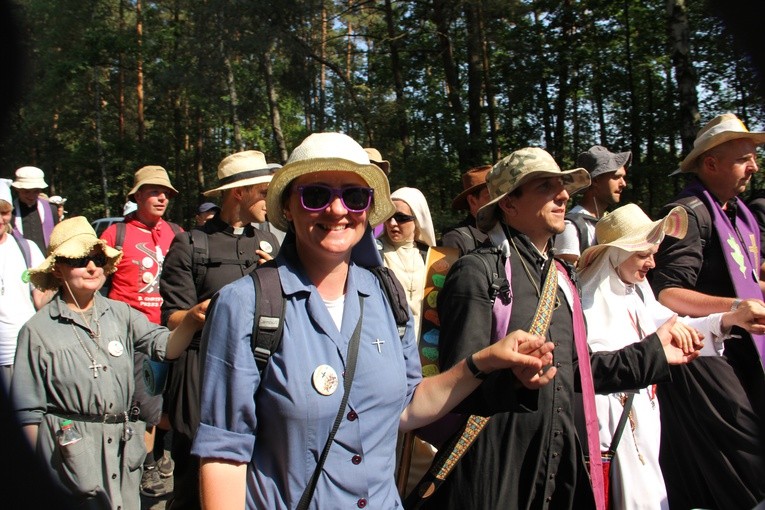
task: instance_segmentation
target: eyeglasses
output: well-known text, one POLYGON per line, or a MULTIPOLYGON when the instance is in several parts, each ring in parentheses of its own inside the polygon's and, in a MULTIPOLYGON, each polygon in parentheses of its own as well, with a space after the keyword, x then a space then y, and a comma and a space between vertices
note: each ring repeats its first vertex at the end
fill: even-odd
POLYGON ((73 268, 84 268, 92 261, 96 267, 105 267, 107 260, 105 254, 101 253, 96 253, 98 254, 76 258, 56 257, 56 261, 60 262, 73 268))
POLYGON ((393 220, 395 220, 397 224, 401 224, 413 221, 416 219, 415 216, 409 215, 399 212, 398 212, 388 219, 388 221, 393 220))
POLYGON ((299 186, 298 190, 300 194, 301 206, 308 211, 315 212, 325 210, 335 197, 339 197, 343 205, 348 211, 356 213, 363 212, 369 208, 374 191, 372 188, 357 186, 352 186, 341 188, 335 188, 324 185, 318 184, 314 185, 299 186))

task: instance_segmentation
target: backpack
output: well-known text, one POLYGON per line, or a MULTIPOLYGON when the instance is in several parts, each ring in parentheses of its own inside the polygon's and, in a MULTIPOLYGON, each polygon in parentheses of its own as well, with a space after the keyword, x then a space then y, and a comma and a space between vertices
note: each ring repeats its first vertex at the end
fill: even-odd
MULTIPOLYGON (((277 266, 275 260, 271 260, 259 266, 249 274, 252 279, 256 295, 256 306, 251 339, 251 348, 258 370, 262 374, 271 356, 279 348, 282 338, 284 318, 284 311, 286 300, 282 292, 282 288, 277 266)), ((389 269, 382 266, 365 268, 373 273, 380 283, 386 295, 397 326, 400 339, 403 339, 409 317, 409 311, 404 289, 398 280, 389 269)))
MULTIPOLYGON (((126 234, 126 224, 124 220, 116 223, 116 231, 115 244, 114 248, 120 251, 122 251, 126 234)), ((167 222, 174 234, 176 235, 182 231, 181 227, 175 223, 171 222, 167 222)))
POLYGON ((682 206, 694 213, 697 218, 701 244, 703 250, 710 239, 712 234, 712 220, 709 211, 704 203, 697 196, 685 196, 676 200, 675 202, 668 204, 663 208, 662 213, 665 213, 676 206, 682 206))
POLYGON ((575 226, 579 241, 579 254, 583 253, 590 246, 589 239, 589 235, 587 227, 587 219, 581 214, 573 214, 569 213, 565 215, 565 219, 571 222, 575 226))

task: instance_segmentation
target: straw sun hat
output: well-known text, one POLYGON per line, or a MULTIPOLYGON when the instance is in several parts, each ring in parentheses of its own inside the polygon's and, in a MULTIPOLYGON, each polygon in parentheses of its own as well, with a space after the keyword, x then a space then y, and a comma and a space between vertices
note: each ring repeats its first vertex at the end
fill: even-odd
POLYGON ((293 180, 303 175, 327 171, 343 171, 357 174, 365 180, 368 186, 375 189, 368 215, 369 225, 376 226, 394 214, 396 210, 390 198, 390 190, 388 180, 382 169, 370 161, 368 154, 360 145, 347 135, 339 133, 317 133, 309 136, 293 151, 287 163, 275 173, 268 189, 267 200, 268 219, 277 229, 288 231, 289 225, 283 210, 283 197, 293 180))
POLYGON ((50 237, 50 244, 48 250, 49 255, 39 266, 29 271, 30 280, 39 290, 55 290, 59 288, 61 282, 52 274, 57 257, 76 258, 87 256, 95 246, 100 246, 107 259, 104 269, 105 275, 111 274, 122 257, 122 252, 108 246, 105 241, 99 239, 85 217, 80 216, 64 220, 55 226, 50 237))
POLYGON ((134 185, 127 195, 128 201, 134 201, 133 196, 138 191, 141 186, 150 184, 161 185, 171 190, 174 194, 178 194, 178 190, 173 187, 166 170, 162 167, 157 165, 148 165, 150 166, 145 166, 136 171, 134 175, 134 185))
POLYGON ((590 185, 590 176, 584 168, 578 168, 562 171, 550 154, 541 148, 530 147, 515 151, 495 164, 486 179, 490 197, 490 201, 479 209, 477 213, 477 225, 479 229, 485 232, 492 228, 496 222, 496 210, 498 202, 523 184, 534 179, 552 177, 561 177, 566 191, 571 195, 590 185))
POLYGON ((694 172, 696 159, 705 152, 721 144, 731 140, 743 138, 751 139, 757 145, 765 143, 765 132, 750 132, 739 118, 734 113, 728 113, 717 116, 707 123, 699 132, 695 140, 693 149, 683 160, 680 164, 679 173, 694 172))
POLYGON ((275 163, 267 163, 265 156, 261 151, 249 150, 230 155, 222 160, 218 167, 218 187, 204 192, 204 196, 216 195, 226 189, 241 187, 270 182, 274 172, 282 165, 275 163))
POLYGON ((661 243, 666 235, 680 239, 686 235, 688 224, 687 211, 681 206, 675 207, 662 219, 653 222, 637 204, 627 204, 604 216, 596 225, 596 237, 598 244, 588 248, 581 254, 577 267, 580 272, 595 261, 602 252, 610 247, 615 247, 625 251, 634 253, 646 250, 661 243))

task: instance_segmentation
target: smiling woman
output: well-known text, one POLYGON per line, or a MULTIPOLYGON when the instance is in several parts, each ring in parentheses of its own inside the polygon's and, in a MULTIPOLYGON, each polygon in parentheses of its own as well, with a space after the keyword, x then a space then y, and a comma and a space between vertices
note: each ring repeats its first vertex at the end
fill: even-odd
POLYGON ((31 281, 39 290, 58 290, 56 296, 24 325, 19 333, 12 389, 17 416, 34 448, 55 479, 85 508, 140 508, 139 489, 142 462, 146 452, 143 440, 143 422, 137 421, 131 406, 134 390, 133 350, 144 352, 157 360, 174 359, 186 348, 193 334, 202 325, 191 317, 171 334, 166 328, 150 323, 143 314, 122 303, 102 297, 98 291, 119 262, 123 254, 99 240, 84 216, 61 221, 52 231, 49 256, 29 273, 31 281), (80 436, 79 441, 63 441, 62 429, 72 430, 80 436))
MULTIPOLYGON (((338 133, 313 134, 294 150, 286 165, 274 174, 266 199, 271 222, 288 233, 276 262, 284 300, 282 340, 261 375, 252 353, 251 341, 256 294, 248 277, 224 287, 210 306, 201 344, 202 367, 201 420, 191 452, 201 458, 201 492, 203 508, 307 508, 310 502, 316 508, 393 508, 402 506, 394 481, 396 433, 417 428, 443 415, 476 388, 479 382, 463 361, 446 373, 423 380, 411 317, 401 337, 379 280, 360 261, 376 255, 370 227, 379 224, 395 213, 386 176, 355 140, 338 133)), ((506 339, 472 356, 482 371, 515 364, 540 368, 551 346, 527 334, 506 339), (518 353, 527 347, 530 355, 518 353)))

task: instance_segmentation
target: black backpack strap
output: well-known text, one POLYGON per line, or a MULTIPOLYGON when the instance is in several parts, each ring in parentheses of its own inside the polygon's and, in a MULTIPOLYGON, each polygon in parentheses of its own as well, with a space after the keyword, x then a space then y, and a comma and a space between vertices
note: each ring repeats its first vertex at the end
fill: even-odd
POLYGON ((256 298, 256 304, 251 341, 251 347, 258 369, 261 374, 267 365, 271 356, 279 347, 283 331, 285 300, 282 291, 281 284, 276 263, 272 260, 260 266, 250 273, 255 290, 256 298))
POLYGON ((179 234, 179 233, 183 232, 183 229, 178 224, 171 222, 167 222, 169 226, 175 235, 179 234))
POLYGON ((123 249, 126 233, 126 225, 124 221, 116 222, 116 229, 115 244, 114 248, 120 251, 124 250, 123 249))
POLYGON ((394 273, 384 266, 366 267, 379 281, 388 299, 389 304, 395 320, 400 339, 403 339, 409 317, 409 309, 404 289, 400 282, 396 277, 394 273))
POLYGON ((578 237, 580 254, 589 247, 589 237, 587 227, 587 221, 582 214, 569 214, 571 213, 565 215, 565 219, 571 222, 575 227, 578 237))
POLYGON ((690 212, 696 216, 699 230, 702 249, 706 246, 712 235, 712 219, 708 209, 702 200, 695 196, 686 196, 677 199, 672 203, 666 205, 661 213, 666 214, 672 208, 679 205, 683 206, 690 212))
POLYGON ((194 277, 194 284, 198 295, 203 287, 206 276, 209 258, 209 249, 208 236, 204 231, 194 228, 188 232, 189 236, 189 240, 192 248, 191 273, 194 277))
POLYGON ((498 296, 503 296, 503 301, 507 302, 510 294, 510 277, 506 273, 502 258, 500 249, 496 247, 488 247, 484 248, 478 248, 470 254, 477 257, 483 263, 487 279, 489 283, 489 294, 492 305, 498 296), (493 262, 493 268, 491 263, 489 261, 493 262))

